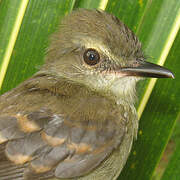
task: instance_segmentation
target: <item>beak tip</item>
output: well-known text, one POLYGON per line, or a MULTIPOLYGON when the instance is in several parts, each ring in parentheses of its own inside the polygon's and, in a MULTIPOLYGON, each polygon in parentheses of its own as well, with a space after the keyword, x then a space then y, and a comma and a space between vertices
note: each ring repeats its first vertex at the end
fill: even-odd
POLYGON ((165 75, 166 73, 166 78, 170 78, 175 79, 175 76, 172 71, 171 71, 167 69, 166 68, 166 72, 165 75))
POLYGON ((169 77, 173 79, 175 79, 175 76, 172 72, 169 77))

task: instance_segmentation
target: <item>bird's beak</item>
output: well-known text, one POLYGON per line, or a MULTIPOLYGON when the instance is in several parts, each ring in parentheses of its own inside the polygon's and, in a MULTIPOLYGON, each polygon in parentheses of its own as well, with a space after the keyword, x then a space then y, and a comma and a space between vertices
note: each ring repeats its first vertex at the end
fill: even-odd
POLYGON ((162 78, 174 78, 174 74, 169 70, 161 66, 148 62, 140 60, 138 60, 138 65, 137 63, 135 67, 127 67, 121 68, 121 73, 122 73, 126 76, 134 76, 145 77, 162 78))

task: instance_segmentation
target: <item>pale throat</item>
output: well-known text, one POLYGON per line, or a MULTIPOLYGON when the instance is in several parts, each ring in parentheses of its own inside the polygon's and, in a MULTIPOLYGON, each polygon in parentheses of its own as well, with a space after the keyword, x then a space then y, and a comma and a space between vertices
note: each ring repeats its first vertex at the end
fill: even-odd
POLYGON ((87 85, 93 89, 98 92, 101 92, 106 95, 113 98, 117 103, 120 101, 125 101, 129 103, 134 104, 134 103, 136 99, 136 84, 139 79, 140 81, 140 78, 136 77, 132 77, 128 76, 124 77, 117 77, 116 74, 112 74, 107 76, 106 75, 106 79, 103 75, 98 75, 98 78, 96 75, 96 80, 92 80, 91 82, 90 78, 88 82, 87 83, 86 81, 87 85))
POLYGON ((128 101, 126 102, 134 104, 136 100, 136 84, 139 79, 140 78, 132 77, 123 77, 115 81, 111 87, 110 88, 111 91, 113 95, 115 95, 117 98, 117 102, 124 100, 122 101, 128 101))

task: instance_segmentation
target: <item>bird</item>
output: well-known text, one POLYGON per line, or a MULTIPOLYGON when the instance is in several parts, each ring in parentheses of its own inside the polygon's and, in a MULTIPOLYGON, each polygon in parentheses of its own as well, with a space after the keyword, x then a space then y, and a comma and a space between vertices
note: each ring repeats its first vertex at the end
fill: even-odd
POLYGON ((146 61, 142 48, 141 43, 134 33, 122 22, 115 16, 102 10, 92 9, 79 9, 73 11, 62 20, 57 30, 51 37, 49 46, 44 65, 31 77, 23 82, 13 89, 0 96, 0 180, 22 180, 63 179, 86 180, 115 180, 119 175, 126 162, 132 146, 133 140, 136 139, 138 128, 138 122, 137 113, 134 105, 136 100, 136 83, 140 80, 146 77, 159 78, 174 78, 173 73, 166 68, 146 61))

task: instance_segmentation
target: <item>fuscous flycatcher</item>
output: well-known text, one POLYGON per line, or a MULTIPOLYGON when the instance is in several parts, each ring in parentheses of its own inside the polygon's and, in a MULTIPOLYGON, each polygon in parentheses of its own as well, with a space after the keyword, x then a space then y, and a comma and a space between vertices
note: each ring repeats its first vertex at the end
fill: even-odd
POLYGON ((88 10, 82 9, 73 12, 62 21, 58 32, 53 35, 51 44, 46 58, 46 62, 36 74, 15 88, 0 97, 0 180, 32 180, 46 179, 53 178, 62 179, 95 180, 109 180, 116 179, 120 173, 126 161, 130 151, 134 137, 136 136, 138 127, 138 121, 134 105, 135 97, 135 87, 136 83, 141 77, 172 78, 173 74, 169 70, 154 64, 146 62, 141 49, 141 44, 135 34, 122 23, 118 18, 105 12, 97 10, 88 10))

